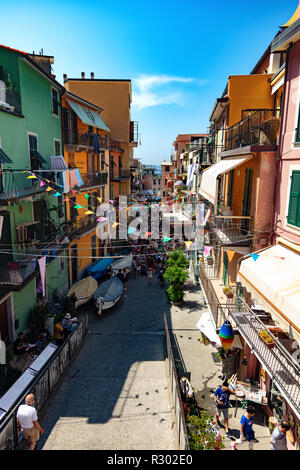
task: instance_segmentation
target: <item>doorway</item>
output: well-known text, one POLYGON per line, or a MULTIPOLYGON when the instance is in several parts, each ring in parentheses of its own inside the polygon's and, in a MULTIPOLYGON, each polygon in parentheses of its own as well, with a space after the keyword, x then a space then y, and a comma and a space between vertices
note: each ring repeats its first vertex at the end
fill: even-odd
POLYGON ((71 246, 71 274, 72 284, 74 284, 78 279, 78 249, 77 244, 75 244, 71 246))

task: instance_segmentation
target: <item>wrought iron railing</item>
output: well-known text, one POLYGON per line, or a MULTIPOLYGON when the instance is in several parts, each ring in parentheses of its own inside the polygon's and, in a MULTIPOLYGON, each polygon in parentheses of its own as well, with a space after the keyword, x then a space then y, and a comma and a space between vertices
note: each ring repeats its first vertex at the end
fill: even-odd
POLYGON ((225 130, 225 151, 241 147, 252 145, 276 145, 279 131, 280 121, 280 109, 259 109, 255 110, 242 110, 242 120, 225 130))
POLYGON ((80 189, 97 186, 106 185, 108 176, 107 172, 103 172, 91 173, 80 173, 80 175, 83 181, 83 185, 80 186, 80 189))
POLYGON ((247 246, 251 244, 253 238, 254 230, 254 221, 252 217, 240 216, 215 216, 212 212, 208 225, 212 233, 218 242, 226 244, 231 243, 235 243, 242 244, 247 246))
POLYGON ((126 180, 130 178, 130 170, 124 169, 126 170, 119 169, 117 168, 113 170, 111 168, 110 171, 110 180, 115 181, 117 181, 126 180))
MULTIPOLYGON (((5 170, 3 178, 3 184, 0 184, 0 200, 16 199, 22 197, 31 196, 31 195, 40 193, 45 191, 45 188, 40 186, 40 181, 36 179, 27 179, 29 173, 24 173, 20 171, 12 170, 5 170)), ((43 172, 41 177, 46 178, 53 180, 52 174, 49 170, 49 172, 43 172)))
POLYGON ((138 142, 139 138, 138 129, 138 122, 134 121, 131 121, 130 124, 129 141, 132 142, 138 142))

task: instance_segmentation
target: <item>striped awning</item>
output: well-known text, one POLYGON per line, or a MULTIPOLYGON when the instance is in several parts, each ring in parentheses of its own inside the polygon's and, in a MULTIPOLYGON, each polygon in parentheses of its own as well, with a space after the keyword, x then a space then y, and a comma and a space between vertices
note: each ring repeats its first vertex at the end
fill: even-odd
POLYGON ((6 155, 4 151, 0 148, 0 163, 13 163, 13 161, 6 155))
POLYGON ((50 158, 51 170, 68 170, 68 167, 64 159, 64 156, 62 155, 57 155, 55 156, 51 156, 50 158))
POLYGON ((68 103, 79 118, 82 122, 90 126, 98 128, 102 130, 109 131, 111 130, 108 127, 97 112, 91 109, 74 102, 75 101, 67 100, 68 103))

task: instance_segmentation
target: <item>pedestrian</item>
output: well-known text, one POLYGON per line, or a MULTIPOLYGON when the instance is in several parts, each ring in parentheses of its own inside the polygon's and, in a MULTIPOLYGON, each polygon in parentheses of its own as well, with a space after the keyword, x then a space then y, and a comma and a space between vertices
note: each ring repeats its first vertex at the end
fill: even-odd
POLYGON ((149 267, 148 272, 148 285, 150 286, 152 282, 153 274, 153 268, 151 267, 149 267))
POLYGON ((242 416, 240 423, 240 438, 235 441, 236 442, 231 442, 231 445, 233 450, 237 450, 235 446, 243 444, 244 442, 248 442, 249 450, 253 450, 254 443, 255 441, 255 437, 254 432, 252 428, 253 424, 253 418, 255 414, 255 409, 252 405, 248 405, 246 409, 246 413, 242 416))
POLYGON ((235 394, 235 391, 228 388, 228 382, 226 379, 218 389, 214 393, 214 399, 217 407, 216 412, 216 420, 218 425, 221 425, 219 418, 222 412, 224 417, 225 431, 227 437, 230 437, 229 430, 229 420, 228 413, 230 405, 229 399, 231 394, 235 394))
POLYGON ((280 424, 274 429, 271 438, 271 442, 272 450, 287 450, 287 446, 286 433, 290 430, 290 426, 288 422, 286 420, 282 420, 280 424))
POLYGON ((73 317, 72 320, 72 322, 70 330, 72 332, 76 330, 74 329, 77 329, 79 325, 79 321, 78 321, 77 317, 73 317))
POLYGON ((33 352, 33 347, 27 343, 24 343, 24 336, 23 332, 18 333, 18 337, 13 344, 13 350, 15 355, 22 355, 28 353, 32 358, 34 357, 33 352))
POLYGON ((62 320, 63 331, 64 335, 64 339, 66 339, 68 336, 70 332, 70 330, 72 323, 72 318, 70 314, 71 313, 66 313, 65 317, 62 320))
POLYGON ((64 332, 61 319, 60 321, 59 319, 54 325, 54 335, 53 335, 56 342, 56 345, 60 346, 63 343, 64 339, 64 332))
POLYGON ((28 394, 25 399, 25 404, 21 405, 18 409, 17 414, 17 420, 18 430, 23 433, 24 438, 28 446, 29 450, 34 450, 37 442, 40 437, 40 433, 44 435, 44 429, 40 425, 38 421, 37 411, 34 406, 35 404, 35 398, 33 394, 28 394))

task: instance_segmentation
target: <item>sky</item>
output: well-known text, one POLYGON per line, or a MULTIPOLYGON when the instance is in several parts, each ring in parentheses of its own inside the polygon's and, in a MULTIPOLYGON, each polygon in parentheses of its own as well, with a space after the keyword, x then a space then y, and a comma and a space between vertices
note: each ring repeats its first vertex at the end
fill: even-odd
POLYGON ((14 1, 0 0, 1 14, 0 43, 23 51, 39 53, 43 49, 43 54, 55 56, 53 70, 58 81, 63 84, 63 73, 73 78, 80 77, 83 70, 88 78, 93 71, 96 78, 112 79, 131 79, 133 95, 131 110, 131 119, 138 122, 141 145, 135 149, 134 156, 146 164, 156 164, 169 159, 173 149, 172 144, 178 134, 207 132, 209 117, 216 99, 222 95, 229 75, 249 74, 282 25, 290 19, 297 7, 299 0, 230 0, 226 1, 178 0, 76 0, 14 1))

